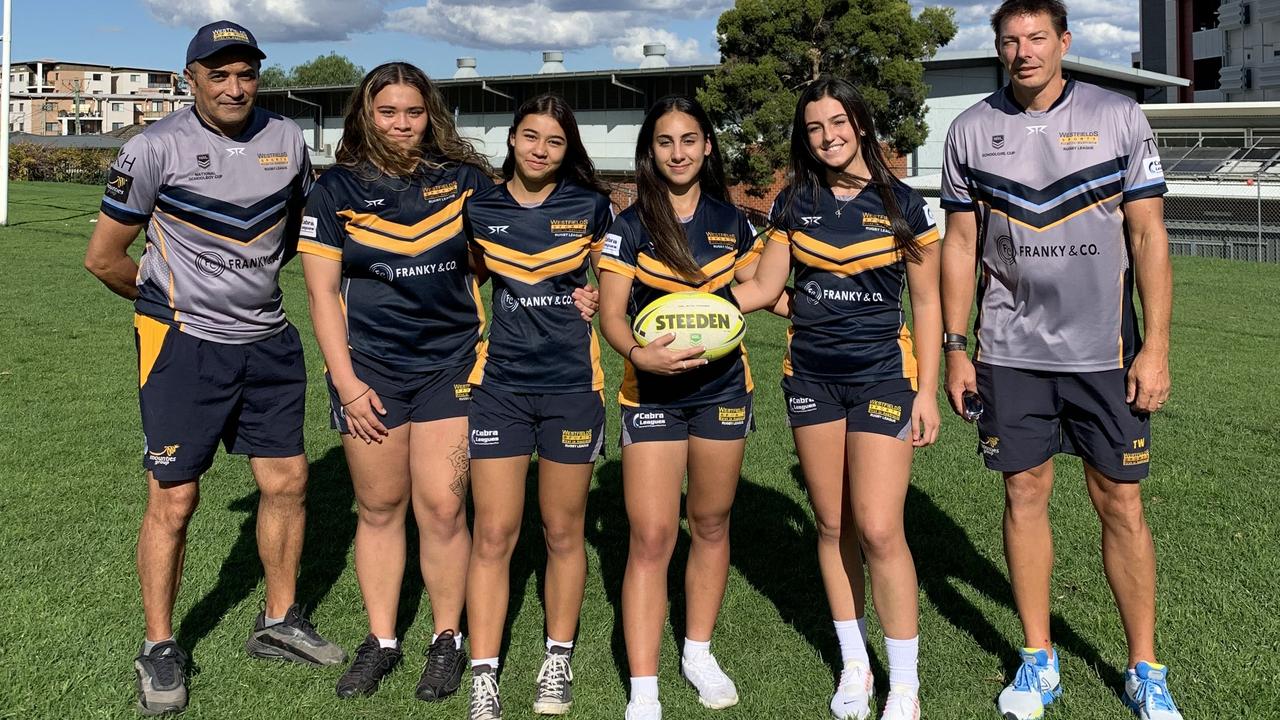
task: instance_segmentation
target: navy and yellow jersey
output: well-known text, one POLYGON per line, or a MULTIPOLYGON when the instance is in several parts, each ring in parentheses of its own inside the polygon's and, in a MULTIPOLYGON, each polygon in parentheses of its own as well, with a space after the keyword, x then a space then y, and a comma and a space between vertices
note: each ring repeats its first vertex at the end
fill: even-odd
POLYGON ((229 138, 205 123, 191 107, 170 114, 127 142, 111 166, 101 206, 103 214, 126 225, 146 225, 146 243, 137 274, 137 312, 202 340, 242 345, 273 336, 287 327, 278 279, 282 263, 290 257, 305 197, 312 180, 307 148, 297 125, 282 116, 256 108, 239 136, 229 138))
POLYGON ((414 372, 440 369, 473 361, 484 321, 477 280, 469 268, 469 247, 463 206, 476 191, 493 183, 473 166, 450 164, 442 169, 426 169, 410 179, 381 176, 370 180, 360 171, 337 165, 323 174, 308 197, 298 250, 342 263, 341 293, 350 349, 394 369, 414 372))
POLYGON ((487 340, 481 345, 480 358, 469 380, 472 384, 518 393, 561 394, 603 390, 604 379, 597 336, 592 323, 583 320, 571 297, 574 290, 587 284, 590 253, 600 251, 613 216, 608 197, 595 191, 563 180, 541 204, 524 208, 502 184, 478 193, 465 204, 477 256, 481 256, 492 281, 492 318, 487 340))
MULTIPOLYGON (((915 380, 917 372, 911 336, 905 321, 903 294, 906 283, 906 260, 899 250, 877 188, 869 185, 850 200, 837 200, 829 188, 821 188, 816 198, 800 193, 787 205, 794 188, 789 187, 777 197, 770 215, 769 240, 789 245, 796 290, 783 369, 785 375, 818 382, 865 383, 900 378, 915 380)), ((933 243, 940 239, 932 213, 917 192, 898 182, 893 189, 901 212, 921 246, 933 243)))
MULTIPOLYGON (((701 281, 685 278, 657 258, 653 245, 634 206, 620 213, 607 236, 599 266, 601 271, 611 271, 633 279, 627 314, 633 319, 648 304, 660 297, 673 292, 698 291, 712 293, 733 302, 730 288, 735 272, 758 259, 763 243, 744 214, 732 205, 703 194, 692 217, 683 225, 690 249, 705 278, 701 281)), ((693 370, 674 376, 660 376, 640 371, 624 358, 624 375, 618 402, 631 406, 655 404, 673 407, 688 407, 723 401, 751 391, 753 386, 744 345, 739 350, 693 370)))

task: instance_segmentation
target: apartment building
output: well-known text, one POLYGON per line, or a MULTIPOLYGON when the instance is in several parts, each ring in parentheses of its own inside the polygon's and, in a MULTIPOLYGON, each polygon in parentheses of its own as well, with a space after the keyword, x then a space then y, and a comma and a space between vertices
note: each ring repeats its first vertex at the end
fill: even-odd
POLYGON ((179 74, 169 70, 113 66, 54 60, 38 60, 14 63, 11 68, 10 131, 44 135, 95 134, 120 129, 129 125, 149 123, 191 103, 179 74))

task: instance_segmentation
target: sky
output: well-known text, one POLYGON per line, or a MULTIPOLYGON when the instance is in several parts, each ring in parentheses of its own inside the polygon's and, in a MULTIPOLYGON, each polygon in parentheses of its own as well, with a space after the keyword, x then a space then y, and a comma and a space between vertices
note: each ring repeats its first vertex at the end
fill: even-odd
MULTIPOLYGON (((13 61, 52 59, 121 66, 176 69, 181 66, 187 44, 197 26, 216 19, 234 19, 254 32, 268 57, 265 64, 288 68, 329 52, 339 52, 367 70, 390 59, 414 62, 434 77, 452 77, 456 57, 475 56, 480 75, 525 74, 539 70, 542 50, 563 50, 568 71, 638 67, 645 42, 665 42, 671 65, 718 62, 715 19, 733 3, 722 0, 318 0, 60 0, 56 3, 20 0, 13 3, 13 61)), ((1074 53, 1128 66, 1130 53, 1138 47, 1138 0, 1068 0, 1074 53)), ((959 31, 947 50, 985 49, 993 46, 987 18, 998 3, 988 0, 911 1, 917 10, 927 4, 954 7, 959 31)))

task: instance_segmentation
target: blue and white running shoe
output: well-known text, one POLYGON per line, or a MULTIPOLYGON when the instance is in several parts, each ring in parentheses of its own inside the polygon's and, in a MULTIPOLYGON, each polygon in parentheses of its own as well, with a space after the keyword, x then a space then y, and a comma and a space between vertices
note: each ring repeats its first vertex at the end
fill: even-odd
POLYGON ((1142 720, 1184 720, 1176 706, 1167 687, 1168 668, 1162 664, 1139 662, 1134 669, 1126 670, 1124 702, 1142 720))
POLYGON ((1018 670, 1012 683, 1001 692, 997 700, 998 709, 1004 720, 1036 720, 1043 717, 1045 708, 1061 695, 1059 660, 1056 652, 1051 660, 1047 649, 1023 648, 1020 653, 1022 664, 1018 670))

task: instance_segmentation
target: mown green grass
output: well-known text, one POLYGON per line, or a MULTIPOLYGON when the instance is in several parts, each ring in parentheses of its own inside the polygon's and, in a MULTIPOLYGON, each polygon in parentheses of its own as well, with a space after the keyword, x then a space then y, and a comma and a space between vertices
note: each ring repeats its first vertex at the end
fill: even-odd
MULTIPOLYGON (((144 501, 130 308, 80 268, 98 201, 97 188, 34 183, 12 185, 10 227, 0 229, 0 417, 5 433, 0 448, 0 718, 131 717, 133 698, 131 660, 143 633, 132 553, 144 501)), ((1145 484, 1148 514, 1159 552, 1160 654, 1172 666, 1174 692, 1189 717, 1273 718, 1280 715, 1280 612, 1273 569, 1280 557, 1276 358, 1280 335, 1274 302, 1280 267, 1177 258, 1172 400, 1154 424, 1153 477, 1145 484)), ((714 648, 743 693, 739 707, 717 713, 702 709, 678 677, 676 638, 682 636, 679 581, 660 674, 667 718, 823 718, 838 656, 817 574, 812 516, 801 486, 777 386, 784 323, 753 315, 748 340, 757 384, 758 432, 751 437, 733 523, 733 568, 714 648)), ((253 535, 254 486, 244 459, 221 457, 202 483, 202 506, 191 528, 185 578, 176 613, 178 637, 196 658, 189 718, 370 717, 463 718, 464 697, 431 706, 411 698, 431 622, 416 570, 409 573, 401 609, 408 662, 372 699, 339 702, 332 689, 341 669, 318 670, 250 661, 241 644, 263 597, 253 535)), ((1021 639, 1004 568, 1000 541, 1001 483, 980 465, 971 428, 947 415, 939 445, 918 453, 907 527, 921 577, 923 713, 930 718, 995 718, 993 703, 1021 639)), ((1078 461, 1063 460, 1052 508, 1056 549, 1054 632, 1064 660, 1065 696, 1048 717, 1081 720, 1126 717, 1116 694, 1125 656, 1124 637, 1101 572, 1098 523, 1087 500, 1078 461)), ((306 340, 312 377, 307 426, 312 485, 300 594, 324 634, 352 649, 367 632, 350 553, 355 520, 351 489, 336 436, 328 429, 318 356, 309 331, 300 271, 296 263, 285 270, 286 307, 306 340)), ((575 665, 576 718, 621 718, 626 689, 618 606, 627 534, 616 445, 598 467, 588 510, 589 578, 575 665)), ((527 718, 543 632, 538 590, 543 559, 536 516, 531 513, 513 567, 512 637, 502 680, 509 718, 527 718)), ((872 620, 878 686, 884 687, 884 653, 872 620)), ((607 355, 610 398, 621 373, 615 357, 607 355)), ((609 438, 616 438, 616 411, 611 410, 609 438)))

